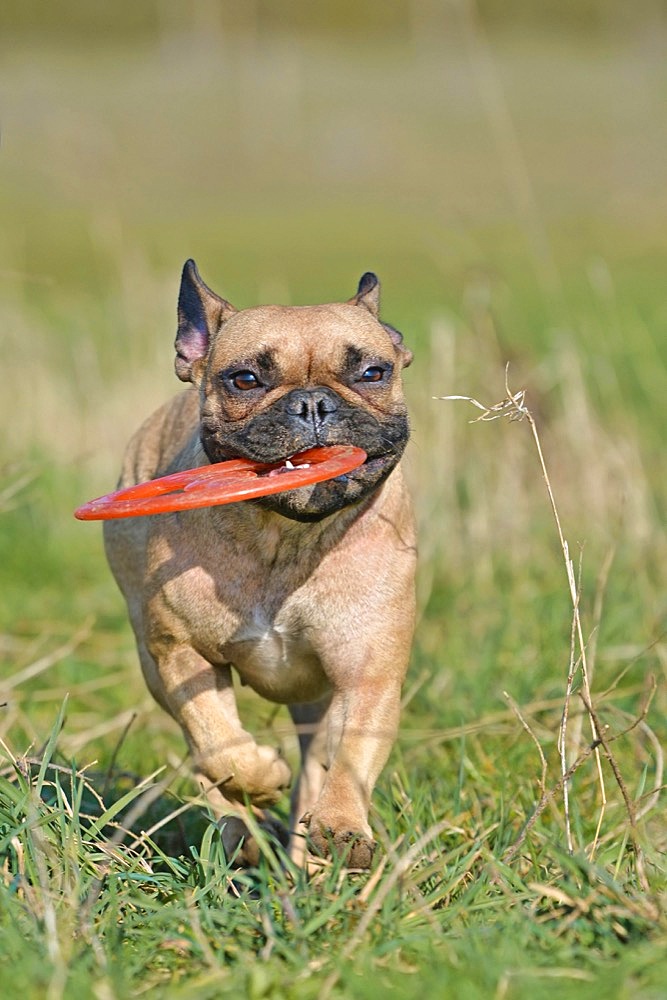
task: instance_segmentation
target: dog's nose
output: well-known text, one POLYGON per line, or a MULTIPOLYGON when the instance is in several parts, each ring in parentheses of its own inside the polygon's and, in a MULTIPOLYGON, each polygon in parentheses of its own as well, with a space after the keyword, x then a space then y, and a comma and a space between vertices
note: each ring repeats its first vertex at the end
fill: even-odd
POLYGON ((338 404, 335 393, 326 387, 309 389, 298 389, 291 392, 286 401, 286 409, 289 415, 317 428, 326 422, 338 409, 338 404))

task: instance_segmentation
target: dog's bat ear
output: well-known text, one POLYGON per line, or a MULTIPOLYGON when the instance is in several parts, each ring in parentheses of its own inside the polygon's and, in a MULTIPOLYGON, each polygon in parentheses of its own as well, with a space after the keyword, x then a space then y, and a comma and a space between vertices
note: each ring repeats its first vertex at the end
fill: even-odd
POLYGON ((376 275, 372 272, 366 272, 361 278, 359 282, 357 293, 349 302, 354 305, 360 306, 365 308, 376 318, 378 317, 380 301, 380 282, 376 275))
POLYGON ((194 260, 190 259, 184 264, 178 301, 178 327, 175 345, 176 351, 175 370, 178 377, 185 382, 198 382, 201 375, 202 366, 200 362, 207 356, 211 338, 226 320, 236 313, 236 309, 228 302, 217 295, 204 283, 199 274, 194 260))
POLYGON ((407 367, 413 362, 413 353, 404 345, 403 336, 396 328, 387 323, 380 324, 389 335, 395 347, 400 354, 403 367, 407 367))
MULTIPOLYGON (((364 307, 377 319, 379 315, 380 295, 380 281, 373 272, 365 272, 359 282, 357 293, 349 302, 352 304, 364 307)), ((404 345, 403 336, 398 330, 389 324, 383 322, 381 325, 390 337, 400 356, 402 366, 407 367, 412 363, 413 353, 404 345)))

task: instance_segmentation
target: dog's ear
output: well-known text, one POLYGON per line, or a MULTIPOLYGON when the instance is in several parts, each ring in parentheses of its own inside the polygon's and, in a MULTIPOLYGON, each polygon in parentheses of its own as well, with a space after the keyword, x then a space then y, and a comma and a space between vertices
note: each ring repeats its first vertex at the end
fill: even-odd
POLYGON ((360 306, 367 309, 376 319, 379 315, 380 293, 380 282, 376 275, 372 272, 366 272, 360 279, 357 292, 353 298, 349 300, 350 304, 360 306))
MULTIPOLYGON (((349 300, 350 304, 361 306, 367 309, 377 319, 379 315, 380 295, 380 281, 373 272, 366 272, 360 279, 356 296, 349 300)), ((412 363, 413 353, 403 344, 403 335, 395 328, 389 324, 382 322, 381 325, 390 337, 401 358, 402 367, 407 367, 412 363)))
POLYGON ((178 327, 175 345, 176 350, 175 369, 178 378, 185 382, 199 383, 203 367, 201 363, 206 357, 209 349, 211 337, 217 332, 224 322, 237 312, 233 306, 209 289, 200 277, 194 260, 190 259, 185 263, 182 274, 178 303, 178 327))
POLYGON ((381 325, 389 335, 395 347, 400 354, 403 367, 407 367, 413 362, 413 353, 404 345, 403 336, 397 329, 389 324, 383 322, 381 325))

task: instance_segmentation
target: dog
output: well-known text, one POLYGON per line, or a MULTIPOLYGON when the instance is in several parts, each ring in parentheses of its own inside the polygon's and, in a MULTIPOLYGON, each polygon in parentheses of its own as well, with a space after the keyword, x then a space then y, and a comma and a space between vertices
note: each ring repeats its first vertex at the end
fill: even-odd
POLYGON ((364 274, 353 299, 335 304, 292 307, 270 305, 238 310, 207 287, 191 259, 184 265, 179 296, 175 368, 178 378, 191 386, 151 416, 129 442, 119 482, 121 488, 177 471, 240 457, 273 464, 315 446, 356 445, 369 456, 360 468, 329 481, 235 504, 105 522, 105 546, 110 567, 126 600, 146 684, 157 702, 181 725, 199 780, 220 823, 225 850, 242 864, 255 864, 259 855, 249 816, 275 834, 278 826, 267 811, 290 785, 289 765, 273 747, 257 744, 238 718, 232 671, 263 698, 288 706, 300 743, 301 767, 291 798, 291 855, 303 864, 310 855, 342 857, 349 868, 369 868, 375 847, 368 817, 371 795, 397 734, 401 692, 414 632, 416 544, 412 508, 399 463, 410 433, 400 374, 413 358, 398 330, 379 320, 379 281, 373 273, 364 274))

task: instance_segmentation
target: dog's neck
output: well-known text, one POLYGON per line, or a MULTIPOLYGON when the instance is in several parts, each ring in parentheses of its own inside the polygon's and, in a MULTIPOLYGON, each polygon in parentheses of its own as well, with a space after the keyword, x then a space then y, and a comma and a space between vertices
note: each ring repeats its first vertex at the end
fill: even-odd
MULTIPOLYGON (((350 526, 368 508, 373 505, 384 487, 380 487, 377 493, 321 518, 313 520, 302 520, 288 517, 266 508, 260 501, 247 500, 233 504, 207 508, 203 511, 209 516, 213 529, 228 536, 231 524, 244 525, 256 536, 258 549, 272 559, 271 553, 277 554, 281 549, 298 554, 300 545, 319 546, 336 543, 350 526)), ((178 467, 197 468, 211 463, 197 433, 192 437, 177 460, 178 467)))
POLYGON ((237 536, 252 540, 249 544, 253 552, 246 554, 261 563, 272 566, 278 562, 307 561, 307 551, 311 550, 320 559, 323 552, 336 545, 352 524, 356 522, 373 502, 372 497, 336 512, 315 522, 304 522, 288 518, 276 512, 261 508, 256 502, 246 501, 219 507, 206 508, 205 512, 215 533, 224 535, 226 539, 237 536))

